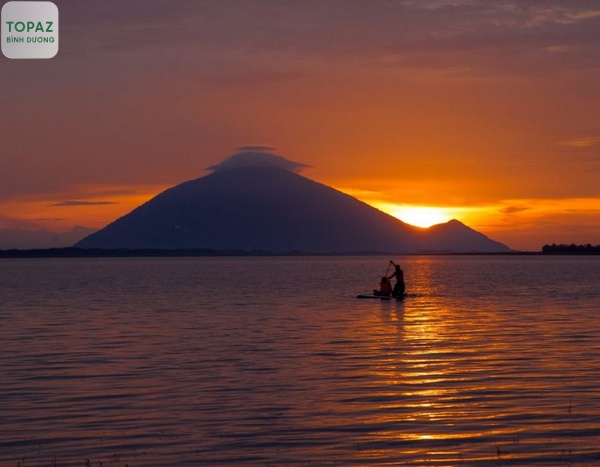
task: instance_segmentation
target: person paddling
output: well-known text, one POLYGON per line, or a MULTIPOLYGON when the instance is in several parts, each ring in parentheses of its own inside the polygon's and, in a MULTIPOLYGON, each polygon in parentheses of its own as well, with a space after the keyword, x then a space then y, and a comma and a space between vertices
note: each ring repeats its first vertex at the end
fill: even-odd
POLYGON ((387 296, 389 297, 392 293, 392 286, 390 281, 388 277, 385 276, 381 278, 380 285, 380 289, 378 290, 373 290, 373 294, 379 296, 387 296))
POLYGON ((403 270, 401 269, 400 265, 396 264, 392 261, 389 263, 394 266, 394 272, 388 279, 396 278, 396 282, 393 289, 392 294, 393 297, 404 297, 405 293, 405 286, 403 270))

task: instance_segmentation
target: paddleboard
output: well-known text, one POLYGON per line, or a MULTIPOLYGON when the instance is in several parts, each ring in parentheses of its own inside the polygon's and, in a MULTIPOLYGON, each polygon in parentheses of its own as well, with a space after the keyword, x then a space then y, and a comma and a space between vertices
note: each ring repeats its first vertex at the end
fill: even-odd
POLYGON ((355 298, 360 299, 372 299, 389 300, 393 299, 398 300, 403 300, 404 298, 411 297, 416 297, 416 295, 414 294, 404 294, 404 296, 395 297, 370 294, 360 294, 355 298))
POLYGON ((366 295, 360 294, 362 295, 357 295, 357 297, 355 298, 362 299, 375 299, 388 300, 392 299, 401 300, 405 298, 403 296, 397 297, 386 296, 376 295, 366 295))

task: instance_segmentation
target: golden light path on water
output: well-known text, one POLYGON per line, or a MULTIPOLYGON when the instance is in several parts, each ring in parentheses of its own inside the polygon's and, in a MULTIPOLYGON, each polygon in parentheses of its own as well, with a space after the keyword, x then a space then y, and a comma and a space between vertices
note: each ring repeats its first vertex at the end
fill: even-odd
MULTIPOLYGON (((370 330, 370 353, 383 355, 371 369, 370 377, 378 381, 378 391, 371 391, 367 400, 376 403, 372 418, 366 416, 361 422, 376 428, 371 437, 364 440, 363 448, 378 446, 385 461, 399 461, 392 452, 416 452, 408 446, 415 441, 425 450, 426 464, 457 465, 468 459, 470 463, 509 460, 513 463, 522 456, 525 465, 536 444, 528 445, 525 425, 532 419, 544 420, 538 428, 560 432, 568 424, 569 412, 566 407, 555 407, 556 402, 545 403, 544 399, 553 379, 566 370, 551 359, 545 359, 538 349, 519 341, 528 334, 528 327, 506 321, 506 317, 493 308, 473 309, 442 306, 442 302, 424 298, 417 303, 407 300, 398 306, 383 304, 378 322, 364 323, 370 330), (519 384, 515 381, 531 364, 531 375, 519 384), (553 411, 559 413, 555 421, 546 420, 553 411)), ((418 282, 420 295, 432 297, 436 295, 435 276, 425 273, 429 268, 429 259, 414 259, 411 280, 418 282)), ((565 455, 573 450, 556 450, 565 455)), ((593 424, 587 422, 585 427, 592 428, 593 424)))

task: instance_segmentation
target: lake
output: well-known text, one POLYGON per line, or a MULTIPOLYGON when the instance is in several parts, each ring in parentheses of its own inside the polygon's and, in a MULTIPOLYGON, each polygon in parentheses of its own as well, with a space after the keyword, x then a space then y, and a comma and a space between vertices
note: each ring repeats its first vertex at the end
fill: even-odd
POLYGON ((600 257, 482 256, 413 256, 395 258, 404 268, 408 292, 417 295, 403 300, 356 300, 355 295, 372 291, 389 265, 386 257, 56 259, 0 260, 0 466, 331 465, 522 466, 600 465, 600 257))

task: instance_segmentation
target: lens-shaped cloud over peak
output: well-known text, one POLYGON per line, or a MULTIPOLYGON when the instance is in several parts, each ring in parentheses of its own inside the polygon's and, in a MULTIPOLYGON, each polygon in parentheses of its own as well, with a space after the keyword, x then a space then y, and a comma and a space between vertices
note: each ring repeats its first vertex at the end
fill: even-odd
POLYGON ((312 166, 298 162, 292 161, 280 155, 274 153, 275 148, 257 145, 239 147, 237 152, 218 164, 206 168, 215 172, 225 170, 254 167, 275 167, 297 173, 303 169, 312 166))

